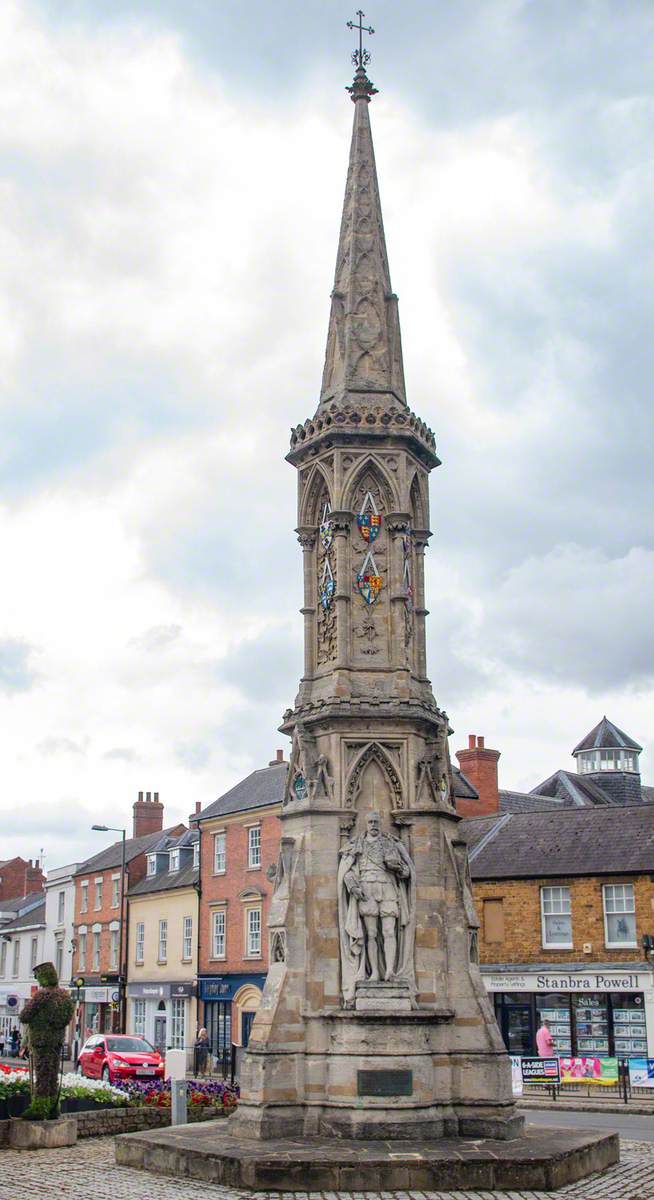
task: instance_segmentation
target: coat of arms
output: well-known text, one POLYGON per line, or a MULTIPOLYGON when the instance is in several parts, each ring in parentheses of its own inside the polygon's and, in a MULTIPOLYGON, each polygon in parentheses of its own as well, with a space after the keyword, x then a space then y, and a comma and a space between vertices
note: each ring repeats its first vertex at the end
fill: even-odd
POLYGON ((382 517, 378 512, 373 498, 371 492, 367 492, 362 505, 361 510, 357 516, 357 524, 360 532, 365 541, 370 544, 374 542, 380 531, 382 521, 382 517))
POLYGON ((380 593, 382 588, 382 579, 378 572, 372 552, 370 550, 364 560, 361 570, 357 575, 357 587, 361 596, 368 605, 373 605, 380 593))

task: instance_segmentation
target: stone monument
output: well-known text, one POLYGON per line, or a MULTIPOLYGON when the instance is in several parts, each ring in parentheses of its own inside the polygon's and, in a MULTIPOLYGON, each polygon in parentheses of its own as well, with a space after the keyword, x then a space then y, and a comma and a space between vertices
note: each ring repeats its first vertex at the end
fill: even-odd
POLYGON ((436 704, 426 672, 423 556, 430 536, 428 474, 438 463, 433 434, 406 404, 397 298, 391 288, 370 126, 369 103, 376 91, 367 76, 361 12, 353 82, 354 124, 320 399, 315 416, 293 430, 288 458, 298 471, 298 534, 304 561, 304 670, 294 708, 285 712, 282 729, 292 737, 278 861, 268 874, 272 894, 268 922, 270 969, 241 1068, 239 1109, 227 1121, 128 1134, 116 1140, 116 1159, 121 1164, 232 1186, 285 1191, 463 1188, 548 1189, 562 1186, 618 1160, 617 1134, 524 1128, 512 1097, 510 1066, 478 968, 477 922, 465 845, 457 835, 446 714, 436 704))
POLYGON ((289 460, 298 471, 298 534, 304 560, 304 670, 294 708, 285 713, 282 728, 293 740, 282 818, 283 834, 269 918, 270 970, 241 1071, 241 1102, 230 1124, 235 1132, 264 1139, 317 1135, 394 1138, 454 1135, 513 1137, 522 1126, 512 1099, 510 1066, 477 965, 477 926, 464 844, 457 837, 446 714, 438 707, 426 674, 424 553, 430 536, 428 474, 438 463, 433 432, 407 407, 397 298, 391 286, 368 108, 375 90, 366 73, 366 53, 360 45, 351 93, 354 121, 320 400, 314 416, 292 431, 289 460))

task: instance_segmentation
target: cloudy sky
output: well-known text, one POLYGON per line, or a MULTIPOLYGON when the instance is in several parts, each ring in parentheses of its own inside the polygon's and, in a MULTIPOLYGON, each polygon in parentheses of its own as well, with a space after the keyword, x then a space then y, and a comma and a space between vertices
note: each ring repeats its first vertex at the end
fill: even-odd
MULTIPOLYGON (((317 404, 351 124, 349 6, 337 0, 111 0, 0 0, 0 801, 0 856, 45 854, 51 868, 100 848, 89 824, 128 822, 137 790, 159 790, 171 822, 213 799, 285 743, 275 728, 294 695, 301 666, 300 551, 295 540, 295 471, 284 462, 290 427, 313 412, 317 404)), ((453 750, 474 730, 501 751, 501 784, 528 789, 569 760, 569 749, 605 713, 644 744, 644 777, 654 783, 654 688, 652 468, 654 117, 654 8, 649 0, 464 0, 456 4, 375 0, 372 78, 380 89, 372 115, 392 275, 400 302, 409 403, 434 429, 443 463, 432 479, 432 544, 429 554, 430 676, 454 727, 453 750)))

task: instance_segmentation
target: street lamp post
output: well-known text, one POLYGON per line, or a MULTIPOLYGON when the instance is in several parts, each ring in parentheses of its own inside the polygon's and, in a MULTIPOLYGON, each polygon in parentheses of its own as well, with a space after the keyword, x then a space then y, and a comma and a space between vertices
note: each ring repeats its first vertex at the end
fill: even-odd
POLYGON ((119 934, 119 1032, 125 1032, 125 997, 126 965, 124 961, 124 943, 123 939, 124 927, 124 906, 125 884, 126 852, 126 829, 98 824, 94 824, 91 828, 95 831, 106 832, 112 831, 121 833, 122 842, 121 851, 121 876, 120 899, 119 934))

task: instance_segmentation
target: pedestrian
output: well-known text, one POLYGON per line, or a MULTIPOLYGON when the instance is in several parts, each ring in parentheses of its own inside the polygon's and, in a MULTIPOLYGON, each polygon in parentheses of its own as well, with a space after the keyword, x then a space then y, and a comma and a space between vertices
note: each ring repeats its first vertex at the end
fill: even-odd
POLYGON ((14 1027, 11 1032, 10 1038, 11 1042, 11 1053, 13 1057, 18 1057, 20 1046, 20 1033, 17 1027, 14 1027))
POLYGON ((549 1029, 548 1021, 543 1019, 540 1027, 537 1032, 536 1037, 537 1050, 540 1057, 551 1057, 554 1051, 554 1043, 552 1035, 549 1029))
POLYGON ((0 1058, 4 1056, 5 1048, 5 1037, 4 1033, 0 1033, 0 1058))
POLYGON ((208 1063, 210 1046, 208 1034, 206 1028, 201 1028, 194 1045, 196 1069, 197 1075, 206 1075, 208 1063))

